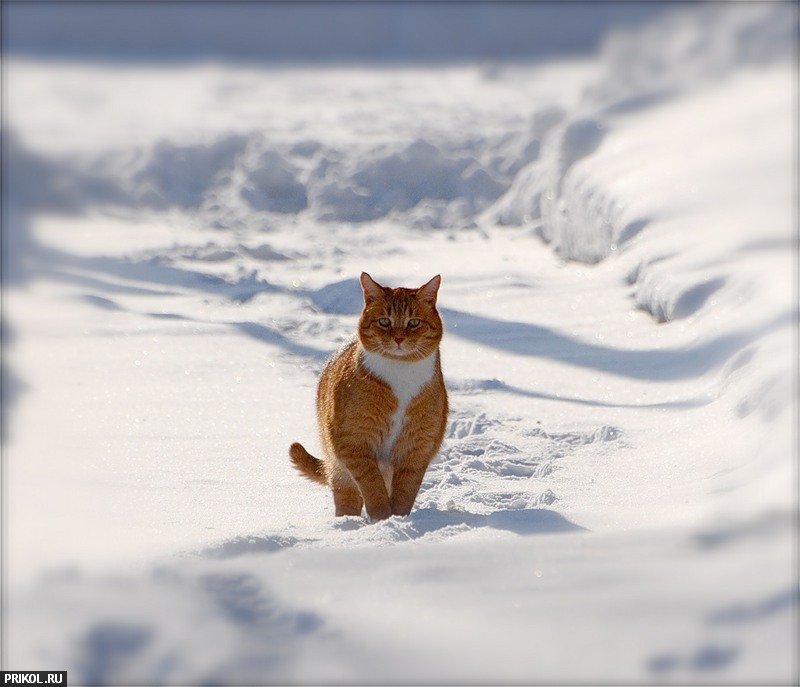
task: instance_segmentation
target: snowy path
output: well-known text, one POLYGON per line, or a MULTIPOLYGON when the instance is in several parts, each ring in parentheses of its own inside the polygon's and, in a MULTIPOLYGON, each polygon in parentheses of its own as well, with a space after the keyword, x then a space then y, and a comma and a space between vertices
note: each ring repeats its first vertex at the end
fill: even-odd
POLYGON ((793 673, 793 520, 791 183, 792 75, 787 63, 719 69, 704 81, 630 93, 630 76, 583 62, 497 69, 463 67, 306 70, 200 66, 115 68, 18 60, 10 68, 11 157, 18 175, 9 242, 15 257, 7 312, 12 338, 6 362, 14 380, 7 450, 9 668, 67 668, 76 684, 343 682, 618 681, 746 682, 787 681, 793 673), (293 474, 286 451, 294 439, 316 449, 313 390, 325 356, 352 333, 362 301, 356 276, 364 269, 389 284, 418 285, 440 271, 445 276, 439 303, 447 326, 442 356, 452 407, 447 439, 410 516, 370 525, 360 518, 333 519, 330 495, 293 474), (116 89, 120 68, 136 89, 116 89))

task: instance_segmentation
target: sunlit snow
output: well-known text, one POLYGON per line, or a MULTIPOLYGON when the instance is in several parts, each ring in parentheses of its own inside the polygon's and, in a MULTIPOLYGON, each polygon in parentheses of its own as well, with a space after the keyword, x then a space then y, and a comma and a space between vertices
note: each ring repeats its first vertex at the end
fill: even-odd
MULTIPOLYGON (((339 61, 291 38, 291 10, 274 4, 283 22, 269 30, 286 59, 195 55, 185 33, 187 58, 114 55, 113 40, 93 55, 69 55, 31 30, 40 9, 8 26, 29 37, 8 55, 5 220, 4 397, 5 669, 69 670, 70 684, 479 683, 787 683, 794 678, 795 526, 793 300, 794 9, 787 3, 726 3, 662 8, 623 26, 624 5, 596 29, 603 41, 580 53, 550 44, 519 59, 485 57, 504 35, 494 26, 471 54, 468 41, 437 44, 412 4, 382 5, 416 41, 393 43, 385 61, 372 59, 373 44, 351 31, 354 49, 339 61), (442 359, 452 407, 446 439, 410 515, 372 524, 363 518, 334 518, 331 494, 292 472, 287 447, 295 440, 318 452, 314 404, 316 380, 327 356, 352 334, 362 302, 358 276, 364 269, 387 285, 418 286, 441 272, 442 359)), ((480 6, 452 31, 476 31, 506 4, 480 6)), ((236 4, 245 50, 258 50, 243 4, 236 4)), ((543 4, 547 21, 576 21, 575 9, 543 4)), ((369 27, 381 4, 347 9, 369 27)), ((65 8, 65 27, 94 20, 65 8)), ((297 21, 308 22, 315 5, 301 4, 297 21)), ((130 16, 146 27, 146 3, 130 16)), ((394 35, 378 21, 377 36, 394 35)))

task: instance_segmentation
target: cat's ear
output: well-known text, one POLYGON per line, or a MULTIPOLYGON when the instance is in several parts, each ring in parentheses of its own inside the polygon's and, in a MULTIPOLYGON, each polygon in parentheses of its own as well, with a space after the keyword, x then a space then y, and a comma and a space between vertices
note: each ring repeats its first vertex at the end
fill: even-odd
POLYGON ((441 284, 441 275, 437 275, 417 290, 417 296, 424 302, 432 306, 436 306, 436 301, 439 288, 441 284))
POLYGON ((360 279, 366 305, 383 297, 385 294, 383 287, 374 280, 371 277, 367 272, 362 272, 360 279))

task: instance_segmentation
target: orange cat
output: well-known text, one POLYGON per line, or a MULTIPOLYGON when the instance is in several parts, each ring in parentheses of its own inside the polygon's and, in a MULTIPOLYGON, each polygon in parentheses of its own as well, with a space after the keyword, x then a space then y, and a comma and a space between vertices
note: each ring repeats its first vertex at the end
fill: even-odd
POLYGON ((324 461, 313 457, 297 442, 290 447, 290 457, 296 468, 309 479, 330 486, 333 492, 336 515, 360 515, 364 505, 371 519, 383 519, 393 515, 406 515, 411 511, 425 472, 440 447, 445 432, 448 404, 440 363, 439 345, 444 330, 435 305, 441 277, 437 276, 418 289, 382 287, 365 272, 361 278, 365 302, 356 337, 328 362, 320 378, 317 393, 317 411, 324 461))

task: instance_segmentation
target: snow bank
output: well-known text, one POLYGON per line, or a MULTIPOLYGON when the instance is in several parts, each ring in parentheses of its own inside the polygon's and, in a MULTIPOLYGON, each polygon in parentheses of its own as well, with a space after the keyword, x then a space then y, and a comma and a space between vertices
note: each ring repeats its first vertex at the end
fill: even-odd
MULTIPOLYGON (((749 5, 744 11, 724 5, 706 5, 701 11, 685 10, 676 12, 638 32, 615 32, 606 40, 603 52, 605 75, 586 89, 580 114, 552 128, 542 146, 542 155, 516 178, 511 189, 487 217, 503 224, 521 224, 541 220, 540 234, 565 258, 594 263, 608 256, 614 247, 632 238, 648 219, 640 217, 622 219, 622 200, 614 198, 598 181, 571 169, 576 162, 595 151, 618 119, 639 109, 656 106, 667 94, 671 97, 696 89, 737 69, 783 63, 791 59, 794 17, 787 5, 749 5)), ((553 114, 547 110, 540 114, 549 123, 553 114)))
MULTIPOLYGON (((516 170, 538 153, 538 140, 524 142, 524 147, 484 140, 480 152, 486 163, 469 153, 475 148, 474 140, 441 147, 422 139, 394 146, 379 145, 366 151, 339 151, 318 140, 276 144, 267 141, 259 131, 246 134, 230 133, 202 142, 180 145, 162 139, 135 150, 105 152, 98 160, 66 156, 46 171, 45 179, 54 178, 39 194, 60 196, 74 205, 111 205, 165 210, 169 208, 226 207, 242 216, 255 212, 295 215, 306 210, 316 220, 361 223, 388 216, 412 215, 415 226, 437 227, 469 222, 505 192, 516 170), (438 220, 422 221, 419 217, 434 207, 439 210, 438 220)), ((14 165, 20 175, 33 177, 38 161, 27 152, 15 153, 14 165)), ((27 193, 32 185, 21 182, 20 187, 27 193)))
MULTIPOLYGON (((769 65, 784 64, 790 60, 795 17, 787 5, 750 5, 745 10, 723 5, 704 6, 701 11, 679 10, 639 32, 613 33, 604 46, 605 76, 586 90, 581 113, 553 126, 541 144, 541 155, 516 176, 509 191, 484 215, 484 220, 505 225, 529 225, 565 259, 593 263, 605 259, 646 229, 650 234, 660 231, 655 221, 668 201, 658 201, 658 194, 669 194, 666 183, 718 198, 721 190, 710 185, 714 179, 725 179, 727 164, 753 165, 763 144, 760 131, 740 143, 737 151, 713 170, 703 167, 694 176, 691 156, 675 162, 685 168, 668 180, 659 170, 674 150, 687 150, 711 140, 716 126, 745 128, 753 115, 741 112, 737 124, 724 121, 725 113, 702 99, 693 111, 681 110, 682 123, 667 114, 660 118, 661 128, 642 130, 640 140, 613 134, 643 109, 665 107, 667 112, 677 113, 679 105, 669 110, 663 98, 677 99, 702 87, 713 88, 719 79, 736 70, 755 69, 768 70, 769 65), (638 167, 619 168, 620 153, 637 155, 638 167), (648 196, 651 204, 630 202, 632 187, 639 202, 648 196), (615 178, 608 169, 620 170, 615 178)), ((679 286, 664 279, 664 252, 653 240, 650 255, 641 257, 629 280, 636 285, 636 303, 661 321, 692 315, 725 283, 725 277, 697 271, 679 286)), ((749 188, 754 201, 773 190, 782 199, 787 161, 757 190, 749 188)), ((696 227, 686 224, 684 237, 673 236, 665 242, 671 246, 691 246, 696 227)), ((785 107, 790 93, 782 76, 778 77, 771 95, 785 107)), ((728 245, 729 231, 711 235, 723 245, 728 245)), ((785 127, 780 133, 781 140, 789 140, 785 127)), ((673 271, 669 280, 678 281, 673 271)))
POLYGON ((605 76, 587 89, 587 98, 592 102, 604 105, 607 112, 619 113, 643 107, 668 95, 709 84, 745 65, 762 66, 791 60, 797 25, 797 17, 787 5, 750 3, 734 9, 724 4, 710 3, 697 8, 679 10, 666 15, 660 21, 648 23, 641 31, 614 31, 605 39, 601 53, 608 66, 605 76))

